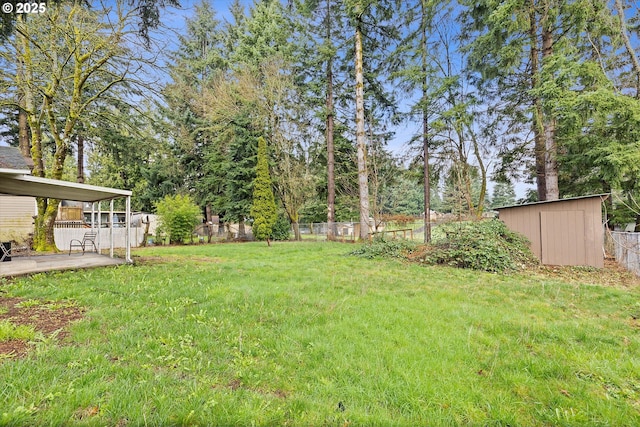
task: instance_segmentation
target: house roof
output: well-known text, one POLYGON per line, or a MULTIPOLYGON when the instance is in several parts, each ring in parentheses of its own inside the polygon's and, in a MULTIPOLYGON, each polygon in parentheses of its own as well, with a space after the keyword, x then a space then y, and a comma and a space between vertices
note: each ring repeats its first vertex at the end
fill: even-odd
POLYGON ((493 210, 509 209, 543 204, 556 203, 570 201, 582 199, 594 198, 598 197, 605 201, 609 197, 610 193, 604 193, 600 194, 590 195, 566 198, 555 200, 542 201, 523 204, 513 205, 493 208, 493 210))
POLYGON ((17 170, 23 173, 29 173, 34 163, 29 159, 24 157, 19 149, 15 147, 4 146, 0 146, 0 171, 7 170, 17 170))
POLYGON ((131 196, 132 191, 97 186, 65 181, 37 177, 21 173, 0 171, 0 193, 22 196, 44 197, 65 200, 71 200, 87 202, 93 202, 131 196))

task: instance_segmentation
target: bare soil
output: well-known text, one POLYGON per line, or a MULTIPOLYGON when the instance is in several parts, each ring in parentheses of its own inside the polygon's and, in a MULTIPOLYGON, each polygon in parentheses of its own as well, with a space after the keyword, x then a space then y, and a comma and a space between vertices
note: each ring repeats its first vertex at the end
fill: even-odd
POLYGON ((603 269, 588 267, 558 266, 540 266, 532 269, 527 273, 533 276, 538 276, 560 280, 569 283, 580 283, 627 289, 637 289, 640 285, 640 277, 620 266, 613 258, 606 258, 603 269))
MULTIPOLYGON (((0 295, 0 321, 8 321, 16 325, 29 325, 46 337, 54 336, 59 343, 63 344, 68 335, 68 328, 71 323, 83 318, 84 312, 82 308, 67 303, 61 304, 56 302, 28 300, 29 304, 24 304, 27 300, 20 298, 5 297, 0 295)), ((30 345, 26 340, 12 340, 0 342, 0 360, 20 358, 28 354, 30 345)))

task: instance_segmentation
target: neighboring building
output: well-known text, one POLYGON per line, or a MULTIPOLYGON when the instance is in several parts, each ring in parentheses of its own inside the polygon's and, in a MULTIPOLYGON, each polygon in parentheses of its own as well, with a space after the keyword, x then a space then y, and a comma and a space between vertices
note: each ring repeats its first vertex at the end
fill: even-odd
MULTIPOLYGON (((33 218, 36 214, 36 202, 34 197, 0 194, 0 241, 16 241, 21 242, 25 241, 34 230, 33 222, 33 218)), ((0 147, 0 171, 23 171, 30 174, 33 164, 31 159, 25 158, 17 147, 0 147)))
POLYGON ((530 240, 532 252, 546 265, 563 265, 604 267, 604 228, 602 214, 602 202, 608 198, 607 194, 596 195, 496 208, 499 213, 499 218, 506 224, 508 228, 524 235, 530 240))

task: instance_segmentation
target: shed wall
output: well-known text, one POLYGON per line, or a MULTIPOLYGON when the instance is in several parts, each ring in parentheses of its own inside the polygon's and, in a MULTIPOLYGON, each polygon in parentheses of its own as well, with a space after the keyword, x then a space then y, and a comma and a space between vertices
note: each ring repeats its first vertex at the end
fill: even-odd
POLYGON ((604 237, 600 196, 582 199, 568 200, 560 200, 555 202, 518 206, 500 209, 500 218, 511 229, 524 235, 530 240, 532 252, 544 263, 559 265, 585 265, 600 268, 604 267, 604 257, 603 253, 604 237), (544 216, 546 225, 540 220, 544 216), (543 254, 543 241, 546 252, 543 254), (545 212, 557 214, 542 214, 545 212), (572 215, 568 212, 577 212, 572 215), (577 220, 582 217, 581 221, 577 220))

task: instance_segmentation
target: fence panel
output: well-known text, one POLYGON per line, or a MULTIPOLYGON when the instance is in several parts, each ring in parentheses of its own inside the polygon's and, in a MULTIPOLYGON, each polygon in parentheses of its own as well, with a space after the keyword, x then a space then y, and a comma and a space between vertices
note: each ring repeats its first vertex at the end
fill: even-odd
POLYGON ((616 261, 628 270, 633 272, 640 277, 640 233, 620 232, 613 231, 609 233, 610 238, 612 242, 613 250, 616 261))
MULTIPOLYGON (((87 228, 54 228, 54 238, 57 248, 62 251, 68 251, 71 239, 82 239, 85 232, 90 230, 87 228)), ((126 228, 113 228, 114 248, 124 248, 126 241, 126 228)), ((138 247, 142 242, 144 234, 144 229, 140 227, 131 227, 131 247, 138 247)), ((109 248, 110 236, 111 229, 107 228, 100 228, 99 233, 98 241, 101 249, 105 249, 109 248)))

